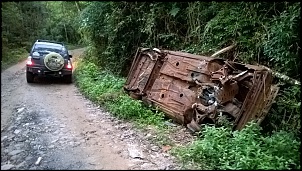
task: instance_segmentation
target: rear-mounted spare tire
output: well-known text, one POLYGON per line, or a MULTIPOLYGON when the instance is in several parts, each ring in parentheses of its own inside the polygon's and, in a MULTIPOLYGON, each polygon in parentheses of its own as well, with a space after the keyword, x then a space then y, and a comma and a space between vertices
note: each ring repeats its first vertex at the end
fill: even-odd
POLYGON ((64 66, 64 59, 60 54, 53 52, 51 52, 45 56, 44 59, 44 63, 46 67, 47 68, 52 71, 57 71, 61 70, 64 66))

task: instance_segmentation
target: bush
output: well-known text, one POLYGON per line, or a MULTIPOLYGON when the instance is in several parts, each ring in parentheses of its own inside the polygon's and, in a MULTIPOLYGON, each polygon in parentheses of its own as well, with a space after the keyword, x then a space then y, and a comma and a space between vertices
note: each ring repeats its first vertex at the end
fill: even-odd
POLYGON ((276 102, 273 104, 269 114, 264 120, 262 124, 261 124, 266 132, 270 132, 274 130, 282 130, 294 133, 298 137, 301 133, 301 87, 296 85, 292 86, 284 85, 280 85, 280 88, 279 93, 275 100, 276 102))
POLYGON ((261 129, 257 124, 250 122, 245 128, 240 131, 231 131, 231 129, 223 127, 216 128, 216 127, 205 126, 198 140, 194 142, 189 146, 178 149, 175 149, 174 153, 179 154, 181 159, 186 162, 201 163, 207 164, 199 167, 203 170, 205 166, 211 169, 250 169, 267 169, 272 170, 279 169, 277 170, 288 169, 300 169, 300 142, 296 140, 293 134, 283 131, 275 132, 270 136, 264 136, 260 133, 261 129))
POLYGON ((1 70, 2 70, 6 69, 12 65, 17 63, 21 61, 26 59, 28 56, 28 52, 23 48, 9 48, 5 46, 3 46, 2 49, 1 70))

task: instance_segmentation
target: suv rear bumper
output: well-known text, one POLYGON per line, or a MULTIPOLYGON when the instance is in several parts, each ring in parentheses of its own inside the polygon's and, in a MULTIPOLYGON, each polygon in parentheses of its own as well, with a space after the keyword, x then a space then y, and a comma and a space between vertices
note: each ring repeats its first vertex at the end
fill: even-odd
POLYGON ((73 70, 69 69, 64 68, 58 71, 51 71, 48 69, 47 68, 31 66, 32 67, 26 66, 26 71, 29 72, 30 72, 39 76, 49 76, 58 77, 62 77, 66 75, 72 75, 72 71, 73 70))

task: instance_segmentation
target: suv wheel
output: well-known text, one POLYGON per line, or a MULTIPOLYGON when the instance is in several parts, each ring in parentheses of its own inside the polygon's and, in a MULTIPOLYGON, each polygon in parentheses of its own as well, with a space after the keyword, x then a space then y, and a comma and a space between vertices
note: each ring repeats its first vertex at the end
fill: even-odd
POLYGON ((68 75, 64 76, 66 78, 64 78, 66 83, 72 83, 72 75, 68 75))
POLYGON ((34 74, 30 72, 26 72, 26 77, 27 83, 33 83, 34 81, 34 74))

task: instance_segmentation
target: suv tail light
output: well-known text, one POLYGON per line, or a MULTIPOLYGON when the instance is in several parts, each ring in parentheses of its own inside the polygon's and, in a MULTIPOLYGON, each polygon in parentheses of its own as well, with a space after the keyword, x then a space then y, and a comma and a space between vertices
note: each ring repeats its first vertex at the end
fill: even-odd
POLYGON ((70 60, 68 60, 68 63, 66 67, 69 69, 72 69, 72 66, 70 60))
POLYGON ((33 57, 29 56, 26 63, 28 65, 32 65, 33 64, 32 59, 32 58, 33 57))

